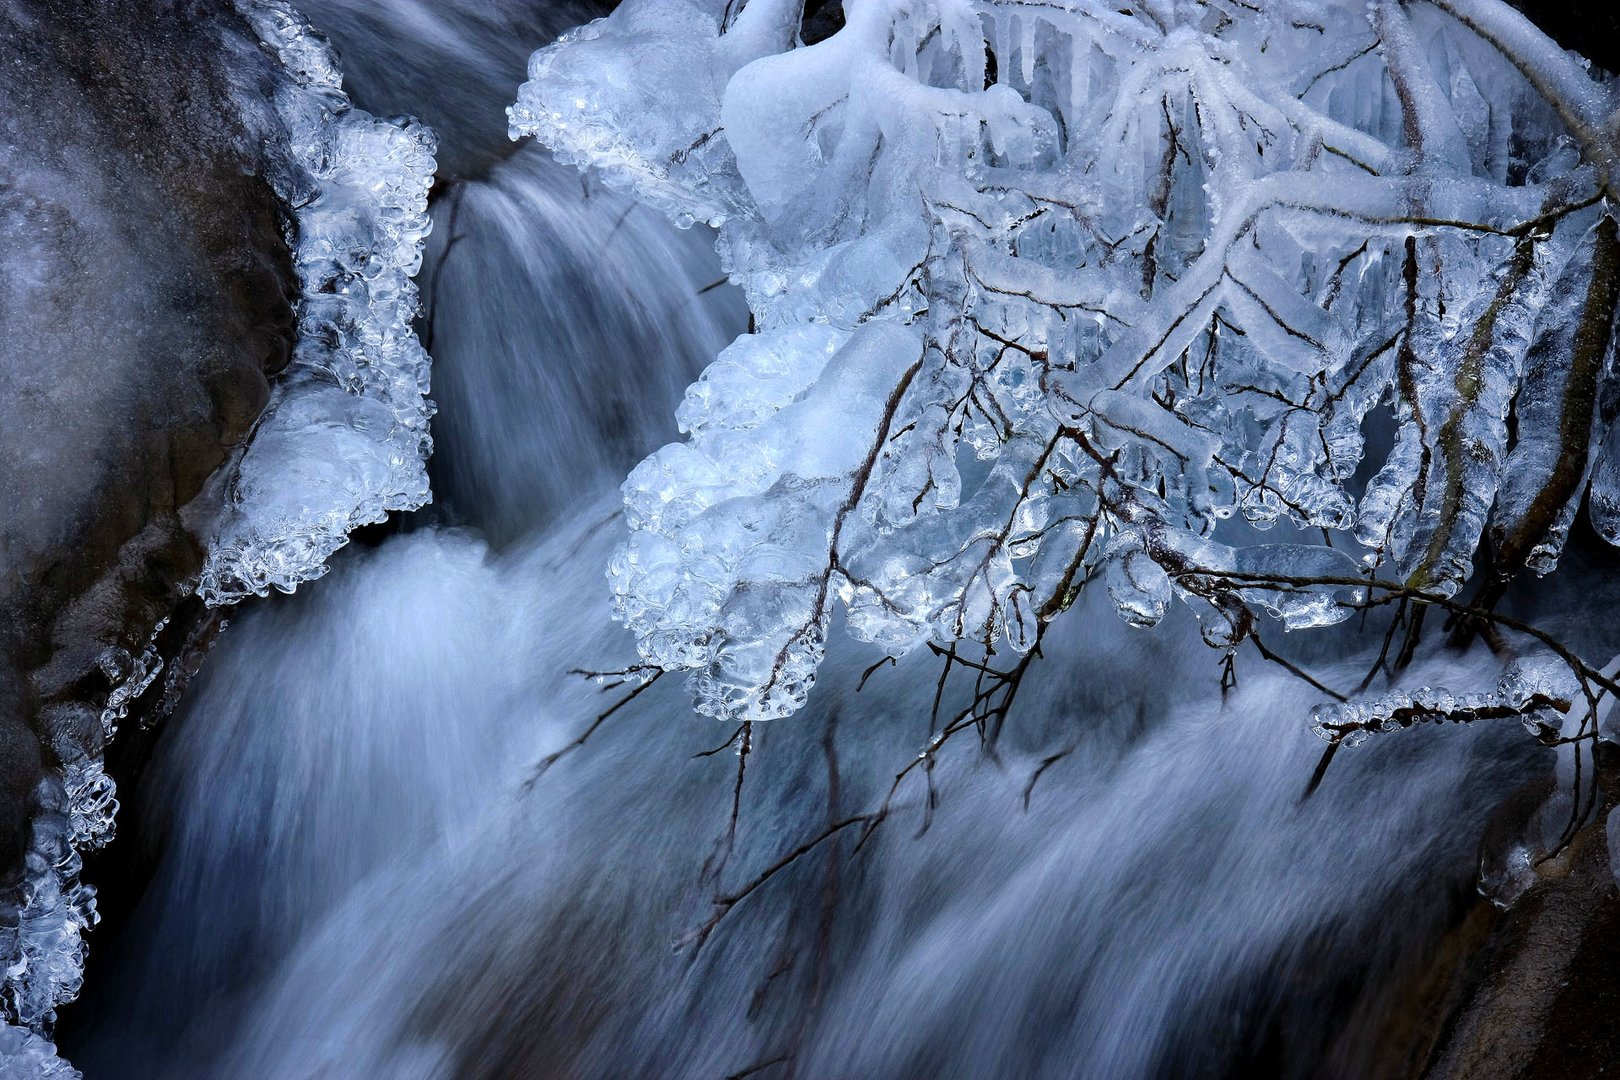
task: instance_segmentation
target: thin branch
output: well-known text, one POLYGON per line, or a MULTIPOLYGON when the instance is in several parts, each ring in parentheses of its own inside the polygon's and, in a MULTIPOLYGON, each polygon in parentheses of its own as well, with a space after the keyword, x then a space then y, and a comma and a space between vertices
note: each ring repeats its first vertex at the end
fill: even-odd
POLYGON ((1038 781, 1048 769, 1073 753, 1079 745, 1079 741, 1075 740, 1063 749, 1045 757, 1031 774, 1022 793, 1023 808, 1027 812, 1029 808, 1033 791, 1038 781))
POLYGON ((1264 644, 1257 631, 1250 631, 1249 638, 1263 658, 1282 667, 1282 668, 1321 692, 1342 703, 1348 701, 1348 696, 1333 689, 1285 658, 1275 653, 1264 644))
POLYGON ((665 672, 658 670, 645 681, 635 687, 604 711, 573 740, 561 748, 542 759, 522 785, 525 791, 532 789, 539 779, 561 758, 584 745, 602 724, 659 680, 665 672))
POLYGON ((787 1063, 792 1060, 792 1055, 783 1054, 757 1063, 737 1072, 728 1075, 724 1080, 742 1080, 773 1066, 787 1063))

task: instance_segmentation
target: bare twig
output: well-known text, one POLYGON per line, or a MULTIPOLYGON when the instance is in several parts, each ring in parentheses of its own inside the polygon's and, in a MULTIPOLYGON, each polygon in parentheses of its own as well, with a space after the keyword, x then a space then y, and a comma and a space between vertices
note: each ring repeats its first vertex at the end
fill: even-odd
POLYGON ((542 759, 524 783, 523 787, 525 791, 532 789, 539 779, 561 758, 584 745, 603 723, 653 685, 663 675, 663 671, 657 670, 645 681, 636 686, 603 712, 572 741, 542 759))

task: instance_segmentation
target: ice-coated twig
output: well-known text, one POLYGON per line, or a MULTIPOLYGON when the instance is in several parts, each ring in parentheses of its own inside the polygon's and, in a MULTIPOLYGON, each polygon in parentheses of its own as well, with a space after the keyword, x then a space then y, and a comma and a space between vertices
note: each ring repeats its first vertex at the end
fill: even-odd
POLYGON ((1431 605, 1500 646, 1512 623, 1487 616, 1508 579, 1552 568, 1585 490, 1599 531, 1620 520, 1620 436, 1607 436, 1620 373, 1609 361, 1619 253, 1608 209, 1615 157, 1614 92, 1499 0, 1112 6, 1078 0, 887 0, 851 6, 844 29, 800 48, 795 5, 748 4, 717 20, 680 5, 632 5, 534 55, 510 125, 682 222, 716 225, 729 277, 746 291, 755 321, 690 390, 677 416, 688 437, 645 460, 623 487, 630 537, 610 566, 616 616, 634 632, 645 663, 686 672, 701 711, 739 721, 788 716, 807 699, 834 615, 889 659, 931 646, 951 671, 974 671, 974 725, 990 750, 1015 688, 964 662, 961 646, 1028 653, 1094 577, 1128 623, 1151 627, 1182 601, 1227 660, 1246 637, 1267 660, 1327 689, 1256 634, 1268 619, 1294 629, 1329 625, 1399 599, 1405 639, 1387 641, 1377 667, 1411 661, 1431 605), (1237 515, 1256 527, 1295 526, 1287 542, 1229 541, 1221 523, 1237 515), (1369 432, 1393 421, 1395 440, 1369 462, 1369 432), (1476 601, 1447 606, 1477 576, 1476 601))

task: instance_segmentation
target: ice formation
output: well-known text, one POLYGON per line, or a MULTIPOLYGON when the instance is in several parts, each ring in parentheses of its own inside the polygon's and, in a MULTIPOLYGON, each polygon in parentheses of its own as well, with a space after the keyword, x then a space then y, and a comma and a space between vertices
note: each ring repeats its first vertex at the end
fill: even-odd
POLYGON ((56 1055, 54 1045, 27 1029, 0 1023, 0 1080, 80 1080, 81 1074, 56 1055))
MULTIPOLYGON (((115 785, 98 754, 65 739, 56 748, 66 758, 60 772, 48 771, 35 791, 36 807, 22 879, 11 899, 14 910, 0 927, 0 957, 5 967, 0 978, 0 1015, 28 1029, 49 1030, 57 1006, 76 998, 82 985, 87 931, 98 923, 94 888, 81 882, 81 851, 102 847, 112 839, 118 804, 115 785)), ((98 716, 100 741, 112 738, 131 705, 156 679, 164 667, 155 643, 167 620, 161 621, 138 658, 119 648, 106 651, 99 665, 113 686, 98 716)), ((78 1075, 73 1072, 42 1072, 36 1053, 20 1043, 15 1049, 31 1071, 17 1075, 78 1075)), ((0 1027, 0 1064, 7 1062, 6 1032, 14 1029, 0 1027)))
POLYGON ((1212 644, 1231 648, 1266 614, 1293 628, 1336 623, 1380 587, 1450 598, 1474 575, 1489 589, 1520 571, 1551 570, 1588 482, 1598 529, 1620 539, 1620 438, 1610 330, 1620 254, 1608 209, 1615 154, 1612 91, 1500 0, 1272 0, 1263 4, 1153 0, 1127 8, 1085 0, 848 0, 844 28, 804 46, 792 0, 631 0, 536 55, 510 116, 513 137, 528 134, 684 223, 713 223, 731 277, 745 289, 757 321, 690 391, 679 418, 688 438, 649 457, 623 486, 631 533, 610 570, 615 606, 651 665, 689 670, 700 710, 735 719, 782 717, 803 704, 840 605, 851 633, 897 655, 925 641, 1028 647, 1094 574, 1130 623, 1152 625, 1177 597, 1195 607, 1212 644), (1368 460, 1369 431, 1392 424, 1397 436, 1384 458, 1368 460), (1251 531, 1281 524, 1289 540, 1256 546, 1251 531), (1485 537, 1495 558, 1475 572, 1485 537))
MULTIPOLYGON (((273 104, 286 130, 291 159, 272 183, 292 211, 291 235, 300 287, 296 355, 273 389, 271 401, 236 469, 225 520, 212 544, 197 591, 212 606, 321 576, 325 561, 355 527, 428 501, 429 360, 411 329, 418 306, 414 276, 429 223, 425 207, 434 169, 432 133, 411 120, 379 120, 349 105, 330 46, 289 6, 279 0, 241 0, 237 7, 287 71, 273 104)), ((109 842, 118 805, 114 784, 97 756, 77 747, 60 774, 47 774, 36 794, 38 805, 14 918, 0 926, 0 1011, 18 1026, 0 1026, 0 1071, 21 1076, 77 1076, 36 1033, 49 1030, 57 1006, 76 997, 82 983, 86 932, 98 921, 93 888, 80 882, 81 851, 109 842)), ((99 713, 101 736, 111 738, 134 700, 149 688, 164 666, 153 643, 138 658, 114 649, 101 662, 113 688, 99 713)))
POLYGON ((331 47, 289 5, 278 0, 242 0, 238 7, 292 78, 275 93, 274 106, 288 133, 291 159, 284 173, 270 180, 293 211, 292 245, 299 284, 298 337, 292 361, 273 387, 272 398, 236 470, 226 519, 212 542, 198 592, 211 606, 276 589, 286 591, 325 572, 325 561, 357 526, 382 521, 388 512, 418 508, 430 499, 425 463, 430 452, 429 359, 411 328, 419 307, 415 282, 429 221, 426 202, 434 171, 434 136, 427 128, 407 118, 381 120, 349 104, 331 47))
POLYGON ((1410 690, 1395 690, 1376 697, 1324 705, 1318 708, 1312 717, 1312 729, 1325 741, 1353 746, 1365 741, 1374 733, 1391 731, 1426 722, 1470 723, 1483 720, 1519 719, 1534 736, 1554 739, 1561 733, 1563 714, 1569 713, 1582 691, 1576 673, 1556 656, 1540 654, 1512 661, 1500 677, 1495 688, 1485 692, 1456 693, 1444 687, 1423 686, 1410 690))
MULTIPOLYGON (((25 862, 20 904, 14 916, 0 927, 0 957, 5 958, 4 981, 0 985, 0 1003, 8 1020, 33 1029, 46 1029, 54 1020, 56 1006, 76 997, 82 984, 85 949, 83 934, 98 922, 93 889, 80 881, 81 859, 74 840, 98 834, 99 823, 85 819, 102 800, 99 791, 76 803, 78 770, 70 766, 66 778, 46 774, 36 792, 37 809, 25 862)), ((86 766, 91 773, 100 773, 99 762, 86 766)))

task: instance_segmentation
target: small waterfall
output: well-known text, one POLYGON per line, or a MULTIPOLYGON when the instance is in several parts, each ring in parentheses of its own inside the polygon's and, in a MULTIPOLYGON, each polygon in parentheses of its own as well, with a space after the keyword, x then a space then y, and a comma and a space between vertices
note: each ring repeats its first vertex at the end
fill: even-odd
MULTIPOLYGON (((452 174, 438 194, 422 286, 434 359, 436 508, 370 550, 348 550, 320 584, 245 612, 219 641, 138 797, 147 836, 162 836, 154 877, 116 948, 94 953, 95 1019, 65 1051, 95 1077, 938 1077, 1365 1076, 1406 1048, 1374 1043, 1444 957, 1445 937, 1474 898, 1479 838, 1504 793, 1545 778, 1548 768, 1511 729, 1414 729, 1341 754, 1315 797, 1299 798, 1322 749, 1305 722, 1321 694, 1275 667, 1242 661, 1230 694, 1189 617, 1133 632, 1097 603, 1056 624, 991 753, 968 730, 901 783, 881 825, 835 826, 876 808, 934 730, 936 693, 947 716, 974 691, 971 670, 949 677, 929 655, 868 671, 872 656, 838 643, 805 712, 736 740, 736 729, 694 716, 674 678, 604 687, 573 669, 615 670, 634 660, 630 640, 608 620, 603 565, 622 532, 612 487, 631 461, 668 435, 680 389, 745 323, 702 232, 682 233, 551 163, 538 148, 494 148, 484 129, 510 95, 534 20, 502 5, 337 1, 307 6, 352 57, 412 57, 428 38, 456 51, 459 75, 442 88, 373 60, 350 89, 369 110, 414 108, 438 126, 452 174), (716 896, 744 894, 699 942, 716 896)), ((1300 644, 1324 680, 1353 686, 1371 663, 1324 634, 1300 644)), ((1500 664, 1475 654, 1433 661, 1413 682, 1493 679, 1500 664)))
POLYGON ((746 309, 730 287, 708 289, 723 278, 706 235, 673 231, 658 215, 559 166, 538 146, 525 146, 482 179, 455 183, 440 205, 424 289, 433 310, 429 346, 435 358, 435 395, 441 410, 434 432, 441 445, 433 466, 435 494, 455 520, 475 524, 497 544, 506 544, 555 519, 561 508, 614 486, 639 457, 673 434, 673 405, 702 367, 746 325, 746 309))

